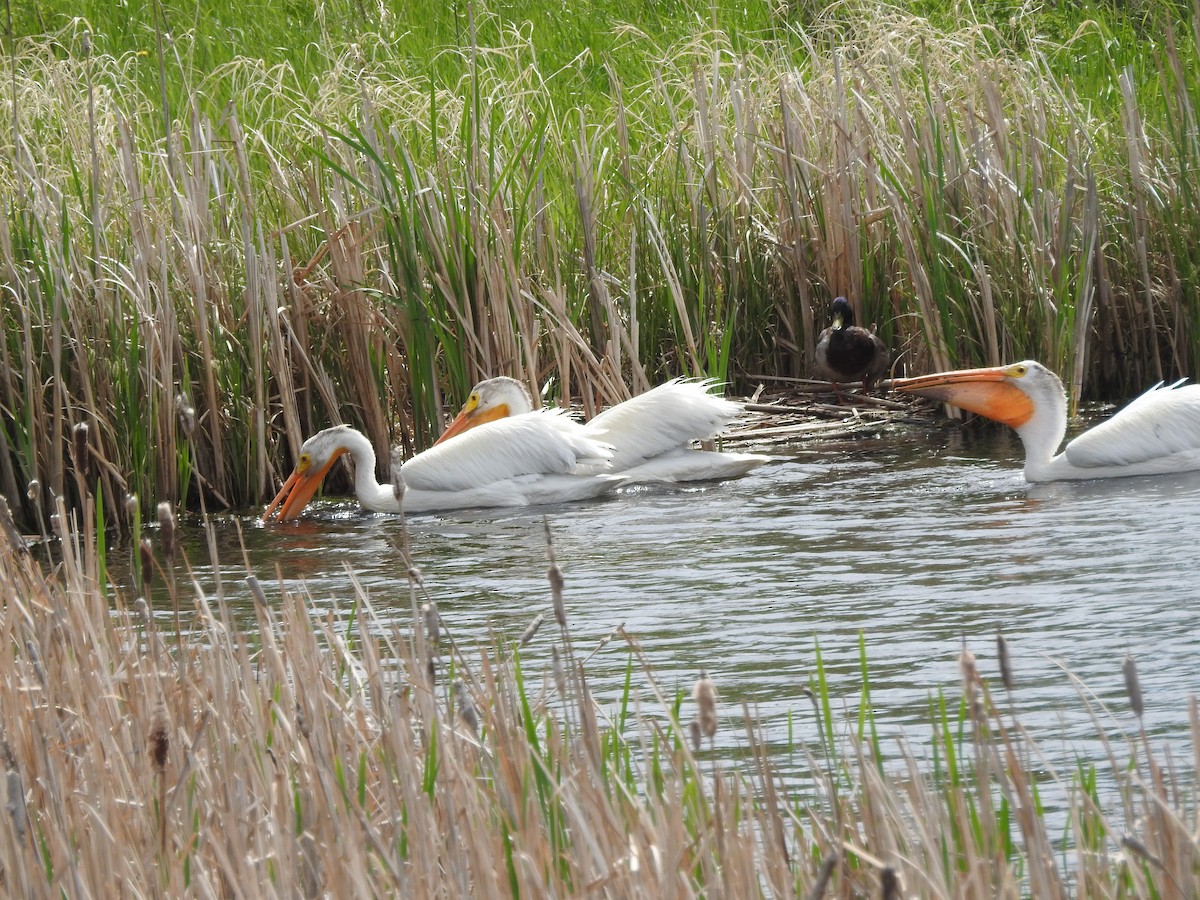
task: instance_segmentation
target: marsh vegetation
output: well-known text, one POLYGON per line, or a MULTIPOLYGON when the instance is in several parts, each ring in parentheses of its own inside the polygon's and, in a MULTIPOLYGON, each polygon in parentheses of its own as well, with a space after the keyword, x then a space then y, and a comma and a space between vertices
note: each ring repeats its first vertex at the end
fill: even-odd
POLYGON ((379 446, 421 450, 477 378, 506 372, 589 411, 673 374, 704 374, 748 388, 760 377, 807 375, 832 296, 849 295, 904 368, 916 370, 1035 357, 1062 374, 1074 397, 1123 397, 1153 381, 1194 370, 1197 359, 1197 32, 1175 3, 1037 12, 1000 5, 982 21, 966 7, 929 4, 924 17, 875 3, 706 6, 703 12, 650 7, 638 27, 629 11, 597 5, 567 17, 474 4, 370 12, 335 3, 280 31, 276 13, 254 4, 206 4, 199 19, 166 5, 127 15, 96 9, 97 23, 17 12, 0 117, 3 297, 0 487, 28 527, 59 495, 78 496, 77 475, 93 482, 108 524, 122 520, 125 492, 196 505, 243 507, 268 498, 306 433, 347 420, 379 446), (69 433, 87 423, 93 469, 73 472, 69 433))
MULTIPOLYGON (((1195 825, 1200 716, 1190 700, 1191 760, 1162 751, 1145 732, 1103 738, 1107 758, 1056 771, 1022 723, 1019 688, 986 679, 964 654, 961 697, 932 709, 934 761, 882 752, 870 702, 852 728, 837 727, 819 665, 809 686, 818 735, 795 746, 808 760, 806 780, 781 779, 751 710, 665 692, 629 635, 630 675, 656 697, 653 705, 599 706, 561 604, 562 574, 551 564, 546 622, 526 636, 495 635, 483 651, 461 652, 402 548, 395 550, 412 618, 400 628, 358 583, 347 589, 340 615, 319 612, 306 594, 245 573, 257 601, 253 638, 232 627, 222 593, 199 589, 167 536, 175 509, 244 508, 269 498, 306 435, 330 423, 351 422, 380 447, 425 448, 474 380, 503 372, 589 412, 674 374, 708 375, 747 390, 760 380, 808 375, 832 296, 850 296, 902 368, 920 370, 1036 357, 1063 375, 1073 397, 1121 398, 1158 379, 1194 373, 1200 352, 1199 18, 1169 1, 1034 11, 1001 3, 971 5, 793 4, 589 4, 564 17, 561 4, 407 4, 405 11, 342 3, 243 3, 96 5, 88 22, 52 3, 10 10, 0 120, 0 492, 14 513, 0 537, 0 759, 6 771, 0 879, 12 895, 222 895, 248 884, 280 896, 411 894, 807 895, 1052 896, 1190 896, 1200 891, 1195 825), (136 585, 114 590, 105 572, 114 525, 131 535, 136 585), (713 751, 711 728, 742 730, 746 753, 735 760, 713 751), (1069 800, 1062 817, 1046 815, 1039 792, 1052 779, 1069 800), (145 510, 162 502, 162 527, 144 543, 145 510), (41 533, 43 560, 25 551, 19 530, 41 533)), ((1136 663, 1128 661, 1129 704, 1141 715, 1136 663)))
MULTIPOLYGON (((171 515, 141 550, 140 597, 104 589, 97 547, 59 505, 50 575, 8 527, 0 537, 3 655, 0 663, 1 757, 7 777, 0 843, 5 889, 15 894, 218 896, 250 887, 266 896, 478 896, 555 895, 1055 897, 1191 896, 1200 888, 1193 767, 1200 764, 1200 711, 1191 699, 1192 760, 1167 752, 1143 732, 1111 732, 1096 719, 1106 758, 1058 770, 1022 720, 1020 682, 1002 636, 991 660, 960 657, 961 684, 930 704, 931 754, 879 738, 888 714, 875 711, 865 650, 860 713, 847 721, 836 714, 819 647, 801 715, 817 727, 797 730, 792 753, 805 759, 805 776, 782 778, 752 707, 728 701, 702 672, 689 696, 662 687, 632 634, 619 632, 630 662, 621 702, 604 705, 593 700, 588 651, 573 633, 565 600, 571 589, 549 543, 544 609, 521 633, 494 633, 481 650, 463 650, 400 543, 393 549, 410 612, 404 625, 353 579, 335 611, 319 612, 310 596, 246 575, 258 628, 250 638, 233 623, 223 591, 205 593, 197 580, 169 574, 192 566, 176 547, 171 515), (734 757, 714 749, 714 736, 733 729, 743 750, 734 757), (1047 790, 1065 797, 1065 805, 1043 806, 1047 790)), ((1136 661, 1125 659, 1127 701, 1140 720, 1143 702, 1136 661)))

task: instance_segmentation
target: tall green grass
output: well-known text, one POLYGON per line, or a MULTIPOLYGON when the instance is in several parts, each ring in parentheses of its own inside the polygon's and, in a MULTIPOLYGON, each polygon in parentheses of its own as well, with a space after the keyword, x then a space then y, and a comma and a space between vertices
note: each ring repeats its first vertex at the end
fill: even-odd
MULTIPOLYGON (((888 711, 872 701, 864 643, 859 719, 841 720, 832 697, 843 690, 817 661, 806 703, 799 695, 787 774, 753 710, 702 676, 690 701, 659 686, 634 637, 618 630, 631 660, 623 694, 609 707, 595 701, 581 636, 570 628, 567 584, 551 553, 546 609, 522 635, 494 635, 481 646, 440 615, 411 561, 397 547, 398 583, 373 594, 352 580, 334 613, 298 590, 247 579, 256 627, 249 641, 220 584, 206 593, 177 548, 170 512, 139 554, 143 571, 132 589, 105 593, 102 550, 59 501, 44 565, 24 549, 5 508, 0 508, 0 715, 4 797, 0 833, 6 891, 12 894, 206 896, 240 891, 263 896, 630 896, 1183 897, 1200 891, 1200 858, 1194 838, 1200 711, 1191 698, 1192 747, 1162 748, 1142 730, 1095 718, 1105 755, 1061 771, 1021 718, 1021 687, 999 642, 1000 680, 986 679, 972 654, 963 653, 961 691, 933 698, 928 748, 882 740, 888 711)), ((1143 715, 1135 663, 1125 662, 1133 714, 1143 715)))
POLYGON ((1051 41, 1041 35, 1046 19, 1012 13, 988 22, 944 6, 939 24, 872 2, 782 11, 763 5, 651 8, 643 28, 611 27, 623 9, 600 5, 586 15, 520 20, 507 5, 442 6, 401 21, 393 11, 326 4, 278 47, 279 24, 251 5, 229 51, 261 45, 259 57, 216 58, 206 34, 230 9, 162 7, 160 17, 87 28, 82 21, 52 35, 7 43, 8 89, 0 106, 0 262, 4 301, 0 389, 0 488, 28 525, 62 496, 80 502, 66 446, 73 425, 87 422, 95 467, 87 473, 111 523, 122 519, 126 493, 237 508, 267 497, 306 434, 330 422, 353 421, 377 444, 423 449, 475 379, 505 372, 589 412, 673 374, 706 374, 748 387, 761 375, 806 375, 831 296, 849 295, 910 371, 1037 357, 1064 375, 1073 396, 1123 397, 1160 378, 1193 373, 1197 363, 1197 50, 1195 34, 1170 5, 1142 7, 1164 24, 1159 42, 1112 11, 1051 41))

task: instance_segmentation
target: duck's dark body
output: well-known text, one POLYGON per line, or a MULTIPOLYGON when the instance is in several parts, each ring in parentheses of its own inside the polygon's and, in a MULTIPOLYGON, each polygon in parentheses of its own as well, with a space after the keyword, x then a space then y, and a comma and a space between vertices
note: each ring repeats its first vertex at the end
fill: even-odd
POLYGON ((881 339, 869 330, 856 325, 852 307, 844 297, 838 297, 832 304, 833 324, 821 333, 816 351, 817 373, 833 383, 862 381, 865 389, 869 390, 872 384, 889 370, 889 354, 881 339))

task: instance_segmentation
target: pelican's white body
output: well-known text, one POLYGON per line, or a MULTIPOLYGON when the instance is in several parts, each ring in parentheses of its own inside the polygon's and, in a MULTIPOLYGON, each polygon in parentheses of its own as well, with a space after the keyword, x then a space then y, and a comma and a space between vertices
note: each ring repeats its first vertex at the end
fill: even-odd
MULTIPOLYGON (((585 437, 611 447, 612 456, 604 470, 623 477, 628 482, 676 482, 725 479, 741 476, 770 459, 759 454, 706 451, 691 447, 694 443, 716 438, 744 413, 743 405, 709 393, 712 381, 674 379, 599 413, 581 426, 585 437)), ((472 413, 483 414, 492 409, 507 407, 507 421, 516 421, 530 414, 539 414, 524 386, 512 378, 498 377, 481 382, 472 390, 472 413)), ((482 426, 470 427, 439 446, 448 446, 482 426)))
POLYGON ((573 501, 600 496, 621 484, 623 479, 604 473, 612 450, 584 435, 580 426, 564 416, 548 410, 545 414, 487 423, 454 440, 419 453, 401 466, 399 477, 404 487, 402 502, 397 500, 392 485, 375 481, 376 453, 365 436, 347 425, 324 430, 305 442, 305 449, 315 457, 343 446, 355 463, 355 492, 360 504, 371 511, 391 513, 404 512, 438 511, 470 507, 498 507, 573 501))
POLYGON ((1200 384, 1159 385, 1148 390, 1110 418, 1071 440, 1060 454, 1054 454, 1066 433, 1066 400, 1061 382, 1053 373, 1037 364, 1027 362, 1026 366, 1036 366, 1043 371, 1028 380, 1028 392, 1034 402, 1035 414, 1017 431, 1026 449, 1025 476, 1029 482, 1038 482, 1165 474, 1200 470, 1200 384))
POLYGON ((1062 383, 1054 373, 1036 361, 1028 360, 1007 366, 953 371, 892 381, 895 389, 941 400, 1006 423, 1015 429, 1025 448, 1024 475, 1029 482, 1041 482, 1168 474, 1200 470, 1200 384, 1156 385, 1107 420, 1069 442, 1061 453, 1055 454, 1067 431, 1067 402, 1062 383))

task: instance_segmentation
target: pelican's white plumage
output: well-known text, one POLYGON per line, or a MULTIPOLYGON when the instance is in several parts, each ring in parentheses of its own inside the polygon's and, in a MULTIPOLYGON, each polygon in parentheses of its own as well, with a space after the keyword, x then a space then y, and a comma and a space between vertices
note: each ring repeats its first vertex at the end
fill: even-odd
POLYGON ((360 504, 371 511, 392 513, 437 511, 468 507, 495 507, 571 501, 599 496, 624 482, 606 472, 612 449, 584 434, 582 427, 566 416, 550 411, 537 415, 493 422, 454 442, 433 447, 413 457, 399 468, 402 500, 392 486, 375 481, 376 453, 365 435, 346 425, 323 430, 305 441, 294 472, 265 511, 264 521, 279 507, 279 520, 294 518, 304 508, 339 455, 349 454, 355 463, 355 491, 360 504))
POLYGON ((1155 386, 1105 421, 1069 442, 1062 453, 1054 455, 1066 434, 1068 408, 1062 383, 1054 373, 1035 361, 1026 361, 1009 366, 957 371, 892 381, 892 388, 940 400, 1011 425, 1022 439, 1026 455, 1024 474, 1029 482, 1038 482, 1165 474, 1200 470, 1200 385, 1179 383, 1155 386))
MULTIPOLYGON (((741 404, 711 394, 712 380, 674 379, 599 413, 582 426, 585 436, 613 448, 608 470, 625 478, 627 482, 670 482, 723 479, 741 476, 770 458, 757 454, 705 451, 691 447, 695 442, 713 439, 726 430, 744 411, 741 404)), ((516 380, 502 376, 481 381, 473 389, 461 411, 439 439, 437 446, 447 446, 453 443, 449 438, 468 435, 482 423, 505 420, 514 421, 536 410, 528 391, 516 380)))

